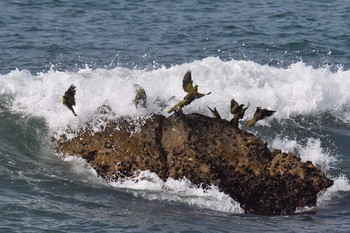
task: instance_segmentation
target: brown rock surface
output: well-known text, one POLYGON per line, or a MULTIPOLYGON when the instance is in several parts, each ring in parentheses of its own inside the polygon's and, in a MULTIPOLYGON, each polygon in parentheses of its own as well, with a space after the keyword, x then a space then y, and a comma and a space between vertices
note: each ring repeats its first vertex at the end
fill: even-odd
POLYGON ((157 174, 161 179, 165 180, 169 177, 176 179, 187 178, 194 184, 205 187, 211 183, 240 203, 247 213, 252 213, 268 215, 289 214, 294 213, 297 207, 315 206, 318 193, 332 185, 333 181, 329 180, 322 171, 310 162, 301 162, 299 157, 291 153, 283 153, 279 150, 270 151, 265 143, 252 134, 242 130, 234 129, 228 121, 224 120, 211 118, 198 114, 174 114, 167 118, 161 115, 154 115, 146 120, 142 119, 136 120, 125 117, 119 118, 115 121, 108 121, 107 125, 103 131, 92 133, 86 128, 79 131, 76 137, 70 140, 63 138, 55 140, 58 153, 80 156, 95 168, 98 174, 108 180, 115 180, 135 175, 138 171, 149 170, 157 174))

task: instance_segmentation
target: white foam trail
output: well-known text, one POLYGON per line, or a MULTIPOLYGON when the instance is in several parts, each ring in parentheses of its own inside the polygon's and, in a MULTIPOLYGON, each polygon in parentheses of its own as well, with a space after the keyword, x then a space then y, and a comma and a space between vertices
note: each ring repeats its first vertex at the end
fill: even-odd
MULTIPOLYGON (((293 64, 288 68, 276 68, 258 64, 250 61, 222 61, 218 58, 210 57, 205 59, 171 67, 154 70, 132 70, 119 67, 111 70, 101 69, 92 70, 88 68, 83 69, 78 72, 60 72, 52 70, 46 73, 40 73, 34 76, 27 71, 15 70, 5 75, 0 75, 0 95, 11 95, 13 99, 11 109, 18 112, 45 118, 51 128, 64 127, 86 121, 93 112, 107 100, 118 115, 142 115, 154 112, 160 112, 167 115, 166 111, 153 103, 159 95, 162 100, 167 100, 175 94, 178 100, 183 98, 185 93, 182 89, 182 79, 187 69, 192 70, 192 76, 195 84, 199 84, 199 91, 205 93, 211 90, 212 94, 195 101, 191 105, 184 108, 184 112, 198 112, 211 115, 206 106, 216 107, 222 116, 227 119, 231 117, 229 111, 230 100, 233 96, 239 103, 252 104, 245 116, 250 117, 255 110, 256 105, 276 110, 278 111, 271 117, 281 119, 300 114, 305 115, 315 114, 327 111, 336 112, 344 112, 344 106, 350 106, 350 94, 347 88, 350 84, 350 71, 339 70, 333 74, 328 67, 315 69, 301 62, 293 64), (60 103, 61 97, 71 84, 75 84, 77 88, 77 102, 76 111, 79 117, 76 117, 60 103), (136 110, 132 102, 135 93, 133 88, 135 83, 140 84, 147 91, 149 107, 147 110, 136 110)), ((350 114, 346 112, 342 115, 344 119, 350 118, 350 114)), ((168 104, 176 104, 175 99, 168 104)))
POLYGON ((326 205, 332 200, 335 198, 333 197, 337 197, 340 195, 337 193, 344 191, 344 192, 348 192, 350 191, 350 187, 349 180, 343 175, 333 179, 334 180, 334 184, 324 192, 319 195, 317 199, 317 206, 321 206, 326 205))
POLYGON ((91 167, 85 160, 80 157, 72 156, 63 156, 63 161, 69 162, 70 167, 72 171, 73 171, 75 175, 74 177, 91 184, 100 184, 104 182, 104 180, 100 177, 98 177, 96 170, 91 167))
POLYGON ((292 152, 298 154, 303 162, 307 161, 311 161, 315 165, 319 167, 324 171, 327 172, 338 160, 335 155, 333 155, 329 152, 324 150, 321 146, 321 140, 313 138, 309 138, 304 146, 300 144, 295 140, 291 140, 287 138, 276 138, 271 144, 272 148, 277 148, 281 149, 284 153, 292 152))
MULTIPOLYGON (((239 203, 234 200, 229 196, 219 191, 217 187, 212 185, 209 189, 200 188, 192 184, 188 179, 176 180, 170 178, 165 182, 154 173, 149 171, 142 171, 136 176, 127 178, 114 182, 108 182, 111 186, 124 189, 136 196, 149 200, 156 200, 168 202, 184 203, 191 206, 219 211, 239 214, 244 212, 239 203)), ((62 160, 70 162, 72 170, 77 176, 79 178, 84 181, 95 184, 104 184, 106 183, 102 178, 98 177, 97 173, 84 159, 73 156, 64 156, 62 160)))
POLYGON ((237 202, 227 195, 219 191, 217 187, 211 186, 207 191, 194 185, 187 179, 177 180, 170 178, 165 182, 159 178, 156 174, 148 171, 141 171, 139 175, 136 177, 116 182, 112 182, 111 185, 115 187, 128 189, 136 196, 151 200, 157 200, 169 202, 185 203, 191 206, 196 206, 202 208, 233 213, 244 213, 244 211, 237 202))

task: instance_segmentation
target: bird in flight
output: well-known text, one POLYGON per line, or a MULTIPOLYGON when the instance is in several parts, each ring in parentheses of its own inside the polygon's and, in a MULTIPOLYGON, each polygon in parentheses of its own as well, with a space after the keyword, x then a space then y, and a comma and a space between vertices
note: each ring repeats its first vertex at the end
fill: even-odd
POLYGON ((75 85, 72 84, 62 97, 62 104, 64 104, 67 108, 71 110, 76 117, 77 115, 74 110, 73 107, 76 104, 75 99, 76 89, 75 85))
POLYGON ((182 110, 183 107, 190 104, 190 103, 196 99, 202 98, 203 96, 208 95, 212 92, 210 92, 205 94, 201 93, 198 92, 198 85, 193 86, 193 82, 190 69, 185 74, 183 78, 182 85, 183 89, 187 94, 183 99, 182 101, 181 101, 170 109, 169 111, 168 109, 168 113, 170 113, 174 111, 178 111, 182 110))
POLYGON ((273 115, 276 111, 265 109, 267 108, 262 109, 261 107, 257 107, 257 108, 254 114, 252 119, 248 121, 246 125, 247 127, 251 127, 255 125, 256 122, 265 118, 273 115))

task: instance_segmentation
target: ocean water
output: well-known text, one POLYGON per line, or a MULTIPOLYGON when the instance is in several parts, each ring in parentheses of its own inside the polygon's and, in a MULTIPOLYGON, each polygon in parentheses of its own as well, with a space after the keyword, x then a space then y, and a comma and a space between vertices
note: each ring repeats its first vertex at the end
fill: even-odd
POLYGON ((316 0, 288 2, 277 0, 228 1, 224 0, 212 1, 195 0, 181 1, 120 1, 12 0, 0 2, 0 131, 0 232, 263 232, 348 232, 350 228, 350 92, 350 2, 344 0, 330 1, 316 0), (213 186, 205 191, 192 185, 189 180, 161 180, 154 174, 144 170, 137 178, 111 183, 103 180, 83 161, 75 157, 63 158, 55 152, 51 137, 63 133, 67 127, 78 128, 87 121, 95 120, 97 131, 102 125, 94 112, 102 104, 108 103, 119 116, 147 117, 151 113, 169 114, 156 103, 157 98, 171 106, 184 97, 181 82, 186 70, 191 70, 194 83, 199 85, 200 92, 213 94, 197 100, 183 109, 185 113, 198 112, 210 116, 207 106, 217 108, 223 118, 230 119, 229 106, 232 97, 240 103, 251 104, 241 125, 244 130, 244 122, 251 117, 257 105, 276 110, 276 114, 248 130, 267 141, 270 147, 297 153, 303 161, 310 160, 335 181, 333 186, 319 194, 316 207, 298 209, 295 214, 286 216, 258 216, 244 213, 237 202, 213 186), (71 84, 76 84, 77 118, 60 102, 61 97, 71 84), (132 101, 135 93, 134 84, 143 85, 148 97, 148 108, 136 110, 132 101))

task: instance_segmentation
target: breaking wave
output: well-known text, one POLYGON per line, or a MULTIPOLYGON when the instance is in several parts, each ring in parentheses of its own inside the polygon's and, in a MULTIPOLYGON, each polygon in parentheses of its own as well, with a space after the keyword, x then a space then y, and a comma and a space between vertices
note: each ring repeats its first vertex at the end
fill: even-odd
MULTIPOLYGON (((250 103, 251 107, 246 111, 246 118, 251 117, 257 105, 278 111, 270 118, 257 123, 266 127, 275 134, 281 129, 269 126, 268 122, 274 119, 279 127, 289 127, 282 122, 299 116, 311 117, 311 122, 321 114, 330 114, 338 122, 337 128, 343 128, 350 120, 350 94, 347 88, 350 84, 350 72, 340 68, 333 73, 328 66, 316 69, 299 62, 287 68, 279 68, 262 65, 249 61, 223 61, 215 57, 208 58, 167 68, 163 67, 151 70, 130 69, 119 67, 112 69, 92 69, 88 67, 77 72, 60 72, 52 68, 49 72, 33 74, 25 70, 16 70, 4 75, 0 75, 0 88, 1 108, 20 115, 44 119, 47 126, 54 133, 66 128, 78 126, 92 119, 97 108, 104 104, 108 104, 117 116, 146 117, 152 113, 160 113, 167 116, 166 110, 183 98, 182 79, 185 72, 191 70, 194 83, 199 85, 199 91, 205 93, 211 91, 211 95, 199 99, 184 108, 184 113, 197 112, 210 116, 207 106, 216 107, 223 118, 230 119, 229 107, 231 98, 235 98, 240 103, 250 103), (64 106, 60 103, 61 97, 71 84, 75 84, 77 88, 75 112, 79 115, 76 117, 64 106), (147 91, 148 109, 136 109, 132 101, 135 94, 134 84, 139 84, 147 91), (159 101, 169 107, 160 106, 159 101)), ((145 171, 130 180, 117 181, 109 185, 126 190, 136 196, 151 200, 165 200, 169 202, 181 202, 198 207, 234 213, 243 213, 238 203, 214 187, 206 190, 193 186, 187 179, 177 180, 169 179, 165 182, 152 173, 145 171)), ((282 137, 278 135, 269 140, 272 147, 297 153, 304 161, 310 160, 335 180, 334 185, 318 197, 318 205, 322 206, 340 191, 350 191, 349 182, 344 174, 334 175, 331 170, 338 166, 341 160, 335 151, 322 145, 322 137, 308 137, 304 143, 293 137, 282 137)), ((104 122, 97 122, 97 131, 104 122)))
POLYGON ((247 117, 255 111, 255 107, 261 106, 278 111, 271 119, 285 119, 300 115, 315 115, 328 112, 340 117, 344 120, 349 121, 350 115, 348 107, 350 103, 350 94, 347 88, 350 84, 350 71, 339 69, 334 73, 327 67, 315 69, 300 62, 294 64, 287 68, 277 68, 259 64, 249 61, 222 61, 214 56, 209 58, 167 68, 162 68, 151 70, 134 70, 118 67, 114 69, 91 69, 87 67, 77 72, 60 72, 53 69, 46 73, 39 73, 34 75, 25 70, 15 70, 5 75, 0 75, 0 95, 9 97, 7 102, 11 110, 22 113, 45 118, 50 128, 64 127, 86 121, 97 108, 105 103, 110 105, 117 115, 128 115, 132 116, 143 115, 156 112, 167 115, 166 111, 156 103, 157 98, 171 106, 184 97, 181 83, 185 70, 191 70, 194 83, 199 85, 199 92, 207 92, 211 91, 211 95, 195 101, 191 105, 184 108, 185 113, 190 112, 198 112, 210 115, 207 106, 216 107, 222 116, 226 119, 230 118, 229 107, 230 100, 234 97, 239 103, 250 103, 251 107, 247 111, 247 117), (77 118, 60 103, 61 97, 71 84, 75 84, 77 88, 76 103, 77 118), (148 101, 148 110, 137 110, 132 103, 135 93, 134 84, 139 84, 146 90, 148 101), (173 95, 176 99, 170 99, 173 95))

